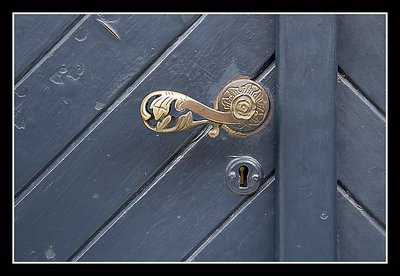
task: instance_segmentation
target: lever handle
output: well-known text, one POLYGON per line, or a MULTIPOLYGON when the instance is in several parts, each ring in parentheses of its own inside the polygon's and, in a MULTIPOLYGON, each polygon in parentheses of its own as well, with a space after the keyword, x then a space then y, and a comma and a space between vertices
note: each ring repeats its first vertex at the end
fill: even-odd
POLYGON ((213 138, 217 137, 220 132, 220 128, 224 129, 229 133, 235 136, 244 137, 256 133, 270 121, 270 100, 267 91, 257 83, 244 76, 242 76, 231 81, 221 89, 214 102, 214 109, 207 106, 181 93, 173 91, 156 91, 151 93, 144 98, 141 104, 140 111, 142 120, 147 127, 154 131, 167 133, 180 131, 206 124, 211 124, 212 128, 207 134, 213 138), (177 117, 174 114, 173 106, 177 112, 189 111, 184 114, 177 117), (193 112, 204 119, 198 120, 194 119, 193 112))

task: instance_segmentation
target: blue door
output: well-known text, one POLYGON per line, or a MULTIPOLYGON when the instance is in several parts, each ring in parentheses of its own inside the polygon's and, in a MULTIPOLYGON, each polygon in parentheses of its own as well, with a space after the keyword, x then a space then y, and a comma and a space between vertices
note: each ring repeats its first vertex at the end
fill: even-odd
POLYGON ((152 261, 191 262, 346 261, 386 261, 386 187, 386 14, 375 15, 171 14, 30 14, 16 13, 14 17, 14 256, 15 262, 114 261, 125 262, 152 261), (268 91, 270 106, 268 122, 259 132, 241 138, 222 130, 216 138, 209 137, 210 125, 206 124, 183 131, 167 133, 151 131, 143 123, 140 113, 141 102, 150 92, 162 90, 178 91, 212 108, 218 92, 230 81, 241 76, 246 76, 268 91), (243 176, 256 182, 256 189, 248 192, 240 171, 237 184, 243 186, 243 194, 229 188, 229 166, 234 159, 243 164, 249 159, 258 161, 260 173, 243 176))

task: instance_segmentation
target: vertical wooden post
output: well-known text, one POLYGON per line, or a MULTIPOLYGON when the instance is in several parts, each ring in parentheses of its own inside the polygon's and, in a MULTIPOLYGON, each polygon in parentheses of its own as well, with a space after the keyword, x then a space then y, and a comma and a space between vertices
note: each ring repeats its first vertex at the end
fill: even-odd
POLYGON ((336 256, 336 171, 335 138, 336 121, 335 106, 335 97, 337 66, 336 61, 336 17, 332 15, 282 15, 278 17, 277 32, 277 48, 278 92, 276 104, 277 134, 277 147, 276 174, 278 187, 276 200, 277 208, 277 259, 281 261, 334 261, 336 256))

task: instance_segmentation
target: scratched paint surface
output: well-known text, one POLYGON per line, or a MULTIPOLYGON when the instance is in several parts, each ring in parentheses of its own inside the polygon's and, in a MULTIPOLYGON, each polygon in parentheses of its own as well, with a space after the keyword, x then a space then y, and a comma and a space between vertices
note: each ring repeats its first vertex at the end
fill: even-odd
POLYGON ((84 17, 63 40, 59 47, 45 56, 41 65, 16 87, 15 94, 15 154, 15 191, 17 192, 88 123, 108 106, 121 91, 136 78, 162 53, 165 47, 192 23, 196 16, 191 16, 184 21, 180 15, 133 15, 129 16, 111 15, 94 15, 84 17), (111 27, 114 35, 110 33, 111 27), (108 30, 105 26, 110 26, 108 30))
POLYGON ((80 16, 76 14, 61 15, 47 14, 38 15, 36 14, 16 14, 14 18, 14 36, 15 40, 14 47, 14 58, 15 80, 19 80, 43 54, 44 54, 60 39, 64 36, 66 31, 75 24, 75 22, 80 16))

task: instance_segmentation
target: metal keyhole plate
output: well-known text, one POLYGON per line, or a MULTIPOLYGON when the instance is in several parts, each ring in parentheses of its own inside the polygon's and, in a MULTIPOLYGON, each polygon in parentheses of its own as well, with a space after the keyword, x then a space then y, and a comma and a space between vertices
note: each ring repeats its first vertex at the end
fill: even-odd
POLYGON ((228 165, 226 169, 225 179, 228 188, 233 192, 237 194, 246 195, 252 194, 257 191, 263 178, 263 173, 262 168, 259 162, 255 159, 248 156, 244 156, 233 159, 228 165), (246 176, 246 180, 242 179, 246 176))

